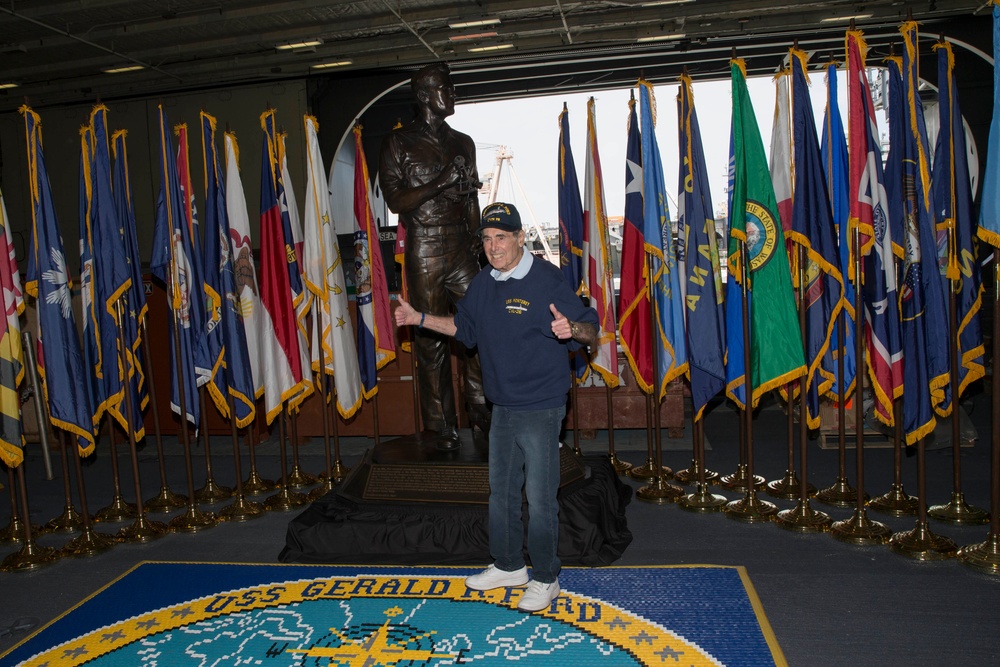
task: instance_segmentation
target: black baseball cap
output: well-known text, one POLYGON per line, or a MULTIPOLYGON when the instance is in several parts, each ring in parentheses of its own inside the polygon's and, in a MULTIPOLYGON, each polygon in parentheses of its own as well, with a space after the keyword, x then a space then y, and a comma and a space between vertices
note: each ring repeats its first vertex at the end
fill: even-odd
POLYGON ((495 228, 511 232, 517 232, 522 230, 522 225, 520 215, 516 208, 512 204, 497 202, 487 206, 482 212, 480 230, 488 228, 495 228))

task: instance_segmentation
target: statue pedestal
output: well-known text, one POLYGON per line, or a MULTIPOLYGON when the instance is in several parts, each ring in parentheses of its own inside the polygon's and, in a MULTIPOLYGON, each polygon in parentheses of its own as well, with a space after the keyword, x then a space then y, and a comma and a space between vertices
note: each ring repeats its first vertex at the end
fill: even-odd
MULTIPOLYGON (((356 502, 407 502, 465 504, 488 504, 489 494, 488 447, 473 440, 467 428, 460 433, 461 444, 456 450, 442 450, 438 448, 435 434, 425 432, 381 442, 365 454, 361 462, 349 475, 339 489, 340 495, 356 502)), ((560 446, 561 488, 587 477, 585 465, 567 446, 560 446)))

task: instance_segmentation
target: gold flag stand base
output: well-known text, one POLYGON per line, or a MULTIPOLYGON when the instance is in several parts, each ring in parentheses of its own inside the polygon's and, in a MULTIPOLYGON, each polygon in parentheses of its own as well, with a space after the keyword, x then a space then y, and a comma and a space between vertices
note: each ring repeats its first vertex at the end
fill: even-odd
POLYGON ((176 531, 180 532, 195 533, 215 526, 219 523, 219 519, 214 513, 200 510, 196 505, 189 503, 185 512, 171 519, 168 525, 176 531))
POLYGON ((211 504, 217 503, 231 498, 234 490, 230 487, 219 485, 215 482, 213 478, 209 477, 206 481, 204 486, 195 491, 195 499, 200 502, 211 504))
POLYGON ((838 507, 854 507, 857 503, 857 491, 848 482, 847 477, 838 477, 831 486, 818 491, 815 496, 816 500, 827 505, 838 507))
POLYGON ((120 530, 117 535, 117 540, 124 543, 142 544, 150 542, 172 532, 171 528, 166 523, 155 521, 149 521, 145 513, 139 517, 130 525, 120 530))
POLYGON ((898 533, 891 538, 889 542, 890 549, 894 552, 920 561, 943 560, 957 556, 958 548, 955 542, 949 538, 932 534, 926 522, 918 521, 916 527, 910 531, 898 533))
POLYGON ((315 476, 305 472, 297 465, 294 465, 288 476, 288 485, 293 488, 301 488, 314 485, 320 480, 315 476))
POLYGON ((104 522, 112 523, 125 521, 137 518, 137 512, 136 505, 131 503, 126 502, 122 496, 118 493, 113 499, 110 505, 98 511, 94 516, 94 521, 99 523, 104 522))
POLYGON ((627 475, 628 471, 632 469, 633 465, 630 463, 622 460, 618 458, 617 454, 609 454, 609 459, 617 475, 627 475))
POLYGON ((963 564, 985 573, 995 575, 1000 574, 1000 534, 990 534, 985 542, 979 544, 962 547, 957 554, 958 560, 963 564))
POLYGON ((0 564, 0 572, 25 572, 32 571, 53 563, 60 558, 61 554, 53 548, 42 546, 29 542, 19 551, 6 557, 0 564))
POLYGON ((657 504, 666 504, 676 502, 684 495, 683 489, 675 485, 668 483, 665 474, 658 476, 648 485, 641 488, 636 491, 636 497, 641 500, 657 504))
MULTIPOLYGON (((351 469, 338 459, 338 460, 334 462, 331 468, 331 472, 334 486, 335 485, 342 483, 347 476, 351 469)), ((318 481, 323 482, 327 479, 327 473, 324 469, 318 476, 318 481)))
POLYGON ((927 513, 930 518, 957 525, 980 525, 990 522, 990 514, 986 511, 967 504, 961 491, 954 491, 951 496, 951 500, 948 504, 937 505, 929 507, 927 513))
POLYGON ((834 522, 830 528, 830 533, 835 539, 857 545, 881 545, 889 541, 892 531, 888 526, 879 522, 870 520, 864 511, 856 510, 850 519, 834 522))
POLYGON ((281 488, 279 492, 269 497, 264 501, 264 505, 267 510, 274 511, 288 511, 304 505, 308 503, 307 496, 299 492, 293 491, 286 486, 281 488))
POLYGON ((75 509, 72 504, 67 504, 64 508, 63 513, 59 516, 47 522, 44 527, 45 532, 58 533, 73 533, 82 530, 84 525, 83 518, 75 509))
POLYGON ((245 495, 262 495, 276 489, 278 485, 274 481, 261 478, 256 470, 252 470, 247 480, 242 484, 245 495))
POLYGON ((775 518, 775 523, 780 527, 793 531, 805 533, 816 533, 829 531, 832 521, 831 517, 823 512, 812 509, 809 504, 809 499, 799 501, 795 508, 780 511, 775 518))
MULTIPOLYGON (((745 492, 750 490, 750 486, 747 475, 748 469, 745 463, 738 464, 737 472, 722 476, 719 480, 719 485, 726 489, 734 491, 745 492)), ((761 475, 754 475, 753 487, 758 490, 764 488, 765 480, 761 475)))
POLYGON ((760 523, 773 521, 778 510, 776 505, 758 498, 755 491, 748 491, 746 496, 742 499, 727 503, 723 510, 728 518, 749 523, 760 523))
POLYGON ((651 458, 647 458, 646 462, 640 466, 634 466, 626 471, 626 475, 631 479, 642 482, 652 482, 661 477, 668 479, 672 478, 674 472, 668 467, 664 466, 660 466, 658 473, 655 461, 651 458))
MULTIPOLYGON (((766 486, 766 492, 769 496, 780 499, 791 500, 796 500, 800 498, 800 493, 801 489, 799 480, 796 473, 791 470, 786 470, 784 477, 779 480, 770 481, 766 486)), ((816 492, 815 486, 810 483, 807 487, 808 498, 814 496, 816 492)))
POLYGON ((157 496, 145 502, 144 507, 147 512, 158 513, 168 513, 187 504, 187 497, 183 495, 174 493, 167 486, 162 486, 157 496))
POLYGON ((721 511, 728 501, 727 497, 717 494, 713 494, 708 491, 709 485, 699 483, 696 492, 684 496, 678 500, 678 506, 682 509, 692 512, 703 513, 721 511))
MULTIPOLYGON (((685 485, 689 484, 698 483, 700 476, 700 467, 697 461, 693 460, 691 466, 687 469, 676 472, 673 479, 679 484, 685 485)), ((720 476, 718 472, 712 471, 706 469, 704 473, 704 479, 707 485, 717 483, 720 476)))
POLYGON ((307 495, 308 501, 314 501, 320 499, 335 488, 335 484, 328 479, 324 474, 322 477, 320 485, 310 491, 307 495))
POLYGON ((896 484, 894 483, 888 492, 871 500, 868 504, 869 508, 878 512, 898 517, 910 515, 916 515, 918 511, 919 501, 916 497, 908 495, 905 491, 902 484, 896 484))
POLYGON ((242 522, 263 516, 266 512, 264 505, 259 502, 246 500, 245 496, 238 496, 234 502, 219 511, 219 519, 223 521, 236 522, 242 522))
POLYGON ((63 555, 73 557, 89 557, 94 556, 109 550, 117 543, 113 536, 95 531, 89 526, 84 528, 83 533, 70 541, 61 550, 63 555))

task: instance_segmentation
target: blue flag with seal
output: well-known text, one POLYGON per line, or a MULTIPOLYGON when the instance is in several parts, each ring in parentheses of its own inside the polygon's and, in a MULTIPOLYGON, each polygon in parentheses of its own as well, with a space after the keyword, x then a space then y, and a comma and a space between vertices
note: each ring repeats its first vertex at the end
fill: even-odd
POLYGON ((720 262, 708 175, 698 119, 694 104, 691 78, 682 74, 679 98, 679 172, 678 223, 683 281, 689 366, 688 373, 695 421, 700 419, 705 407, 712 398, 724 389, 726 380, 725 365, 726 332, 720 262))
POLYGON ((954 74, 954 56, 949 42, 934 45, 938 55, 939 125, 932 175, 934 202, 937 208, 938 229, 946 232, 946 278, 955 296, 954 303, 956 308, 958 369, 958 398, 971 383, 985 376, 984 350, 980 319, 983 291, 978 261, 978 246, 972 213, 973 207, 963 117, 959 105, 957 83, 954 74))
POLYGON ((893 145, 889 153, 902 149, 904 195, 905 253, 903 261, 903 284, 900 296, 904 363, 903 430, 909 446, 932 432, 936 425, 936 415, 947 416, 951 410, 948 318, 943 279, 939 271, 934 230, 935 225, 926 130, 918 89, 917 64, 917 22, 908 20, 900 28, 904 43, 903 74, 904 124, 890 127, 890 136, 899 136, 903 146, 893 145))
POLYGON ((657 389, 654 393, 658 400, 665 398, 667 386, 672 380, 687 372, 688 364, 680 279, 661 160, 655 134, 655 102, 650 81, 639 80, 640 104, 640 133, 643 167, 643 212, 645 249, 650 261, 649 281, 651 286, 654 329, 653 344, 657 360, 656 377, 657 389))
POLYGON ((181 188, 175 154, 169 134, 166 114, 159 106, 159 158, 161 171, 160 192, 158 197, 150 269, 165 284, 172 320, 169 328, 171 349, 171 410, 195 426, 199 426, 201 417, 195 368, 197 359, 207 359, 204 337, 198 329, 197 323, 205 311, 202 278, 195 273, 194 250, 186 212, 187 205, 181 188), (181 407, 183 397, 184 411, 181 407))
POLYGON ((91 172, 93 177, 90 201, 90 238, 95 262, 92 270, 95 302, 91 306, 101 351, 101 369, 106 390, 107 411, 126 431, 130 421, 137 440, 144 437, 144 427, 137 386, 132 380, 137 372, 133 351, 137 347, 138 325, 123 301, 132 286, 132 274, 127 261, 124 236, 112 188, 109 138, 106 121, 108 108, 100 104, 92 110, 90 138, 93 162, 91 172), (132 415, 125 414, 125 390, 131 392, 132 415), (125 361, 123 366, 119 356, 120 345, 125 361))
POLYGON ((854 311, 856 301, 851 264, 849 225, 849 162, 845 131, 839 109, 836 62, 827 65, 827 103, 823 122, 820 149, 826 185, 837 235, 839 264, 844 287, 844 296, 841 313, 835 322, 831 342, 831 350, 834 356, 834 381, 829 392, 838 400, 840 395, 847 397, 853 393, 856 374, 854 311), (843 381, 836 375, 839 371, 836 359, 843 357, 843 381), (838 330, 843 327, 843 347, 840 347, 840 334, 838 330))
POLYGON ((224 371, 213 369, 212 381, 208 384, 209 392, 223 416, 234 420, 238 429, 250 424, 255 416, 254 388, 245 331, 236 291, 233 264, 230 249, 230 235, 223 174, 215 139, 216 119, 202 110, 201 115, 206 191, 205 270, 206 294, 210 288, 219 299, 219 320, 217 324, 222 339, 222 357, 216 363, 224 364, 224 371), (235 415, 230 414, 228 397, 232 397, 235 415))
POLYGON ((91 397, 85 383, 79 380, 86 376, 79 335, 72 313, 71 281, 67 269, 64 247, 54 206, 43 153, 40 116, 28 107, 23 105, 20 110, 25 119, 32 212, 32 239, 29 252, 25 286, 27 293, 37 299, 37 316, 36 361, 52 425, 76 436, 80 456, 87 456, 94 451, 93 411, 91 397))
POLYGON ((114 163, 113 170, 113 191, 120 230, 123 235, 125 258, 131 277, 131 282, 126 294, 127 304, 125 325, 133 330, 135 334, 127 335, 126 339, 132 341, 132 347, 127 359, 131 366, 128 375, 136 405, 142 410, 147 406, 149 400, 139 346, 142 342, 142 326, 148 309, 144 289, 144 281, 138 247, 135 217, 129 176, 126 139, 127 131, 118 129, 112 134, 114 163))
POLYGON ((806 69, 807 53, 794 48, 790 50, 792 95, 792 123, 794 182, 790 238, 804 252, 804 262, 798 263, 801 277, 799 286, 800 306, 805 308, 804 348, 806 365, 806 423, 811 430, 820 427, 820 396, 836 397, 830 390, 836 378, 836 363, 831 351, 831 341, 835 323, 843 308, 844 296, 844 280, 840 270, 840 258, 829 198, 826 187, 820 149, 810 97, 806 69))

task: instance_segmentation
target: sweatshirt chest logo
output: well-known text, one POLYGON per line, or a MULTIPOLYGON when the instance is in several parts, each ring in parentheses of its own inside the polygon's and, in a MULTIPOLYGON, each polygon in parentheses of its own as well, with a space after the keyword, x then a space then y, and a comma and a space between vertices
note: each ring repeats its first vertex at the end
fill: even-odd
POLYGON ((521 315, 527 312, 531 303, 525 299, 517 298, 511 298, 506 300, 505 307, 508 314, 515 315, 521 315))

